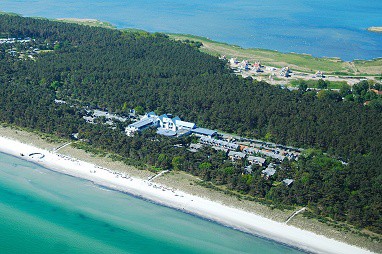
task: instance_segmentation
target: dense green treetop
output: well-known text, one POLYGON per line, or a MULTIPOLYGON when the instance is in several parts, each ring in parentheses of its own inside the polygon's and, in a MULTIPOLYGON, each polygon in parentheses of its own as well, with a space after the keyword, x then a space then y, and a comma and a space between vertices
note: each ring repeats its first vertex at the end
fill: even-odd
POLYGON ((217 184, 225 184, 232 189, 277 203, 292 205, 308 205, 318 214, 348 221, 355 225, 381 232, 381 210, 382 126, 382 110, 378 103, 368 106, 362 104, 371 96, 377 96, 362 84, 355 86, 353 92, 343 89, 340 94, 329 91, 318 93, 304 89, 293 91, 236 76, 227 68, 225 62, 198 51, 194 45, 173 41, 159 33, 130 32, 6 15, 0 15, 0 36, 21 38, 30 37, 35 40, 25 45, 0 44, 0 121, 68 137, 72 133, 77 132, 92 145, 115 153, 123 157, 128 163, 187 171, 217 184), (347 161, 350 165, 344 165, 320 152, 307 154, 297 162, 284 162, 274 179, 266 180, 260 176, 261 169, 256 169, 253 174, 242 176, 241 163, 233 164, 227 161, 226 155, 209 149, 193 154, 182 148, 174 148, 175 142, 183 142, 185 147, 190 140, 179 141, 158 137, 151 133, 131 138, 124 135, 122 127, 115 130, 108 129, 104 126, 86 124, 82 118, 84 106, 105 108, 113 112, 124 113, 133 108, 146 111, 154 110, 158 113, 173 113, 188 121, 194 121, 200 126, 257 138, 263 138, 278 143, 319 149, 331 156, 347 161), (36 46, 44 51, 31 58, 25 58, 25 52, 36 46), (278 183, 287 176, 296 180, 290 188, 278 183), (69 104, 54 104, 55 99, 65 100, 69 104), (10 50, 16 47, 17 55, 10 54, 10 50), (157 139, 162 141, 154 145, 157 139))

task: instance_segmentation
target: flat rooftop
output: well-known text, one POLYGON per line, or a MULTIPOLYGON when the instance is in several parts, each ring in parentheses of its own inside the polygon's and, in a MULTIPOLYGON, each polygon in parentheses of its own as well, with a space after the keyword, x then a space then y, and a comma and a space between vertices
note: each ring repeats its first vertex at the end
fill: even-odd
POLYGON ((197 128, 190 130, 194 133, 199 134, 210 136, 211 136, 217 133, 216 131, 204 128, 197 127, 197 128))

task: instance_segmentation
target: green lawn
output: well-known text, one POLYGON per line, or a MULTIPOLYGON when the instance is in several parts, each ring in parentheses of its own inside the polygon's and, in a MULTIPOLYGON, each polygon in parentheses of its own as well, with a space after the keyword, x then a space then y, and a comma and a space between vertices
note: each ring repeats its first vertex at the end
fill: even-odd
MULTIPOLYGON (((343 81, 325 81, 328 85, 327 89, 340 89, 343 85, 347 85, 347 82, 343 81)), ((305 80, 303 81, 307 84, 308 88, 318 88, 318 81, 319 79, 315 80, 305 80)), ((304 80, 300 79, 297 79, 299 80, 292 80, 290 81, 290 85, 294 87, 298 87, 301 82, 304 80)))

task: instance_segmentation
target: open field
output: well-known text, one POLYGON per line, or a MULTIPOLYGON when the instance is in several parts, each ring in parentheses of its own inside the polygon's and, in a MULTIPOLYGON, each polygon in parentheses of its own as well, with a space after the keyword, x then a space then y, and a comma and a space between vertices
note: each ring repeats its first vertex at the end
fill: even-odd
POLYGON ((370 61, 362 60, 354 60, 353 63, 356 69, 361 73, 373 73, 379 76, 382 76, 382 58, 377 58, 379 59, 369 60, 370 61))
POLYGON ((284 66, 288 66, 293 70, 309 73, 314 73, 319 70, 325 72, 326 74, 349 75, 363 75, 367 76, 372 75, 380 75, 382 71, 382 58, 372 60, 368 61, 364 60, 358 60, 351 62, 345 62, 338 58, 317 58, 307 54, 283 53, 274 50, 258 49, 246 49, 236 45, 231 45, 224 43, 213 41, 207 38, 192 35, 174 34, 168 34, 170 38, 177 40, 183 40, 198 41, 204 43, 200 50, 212 55, 219 56, 225 55, 228 59, 232 57, 237 58, 240 60, 246 59, 252 62, 257 61, 261 61, 262 64, 272 66, 279 68, 284 66))

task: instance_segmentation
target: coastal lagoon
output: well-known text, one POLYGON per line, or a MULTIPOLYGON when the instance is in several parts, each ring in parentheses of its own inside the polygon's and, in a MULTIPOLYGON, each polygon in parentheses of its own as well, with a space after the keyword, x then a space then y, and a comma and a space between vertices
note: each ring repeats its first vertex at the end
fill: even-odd
POLYGON ((0 152, 0 233, 0 253, 158 253, 303 253, 281 244, 240 232, 200 218, 119 192, 103 188, 90 182, 55 172, 37 165, 0 152))
POLYGON ((378 0, 361 1, 357 0, 314 0, 294 0, 284 1, 270 0, 266 1, 250 0, 222 0, 216 1, 194 0, 190 1, 178 0, 65 0, 58 1, 54 0, 1 0, 0 5, 0 10, 17 13, 27 16, 35 16, 51 18, 91 18, 110 22, 120 28, 138 28, 153 32, 185 33, 203 36, 219 41, 246 47, 270 49, 285 52, 307 53, 316 56, 338 57, 348 61, 355 59, 369 59, 382 57, 382 33, 374 33, 367 31, 368 26, 382 26, 382 1, 378 0))

